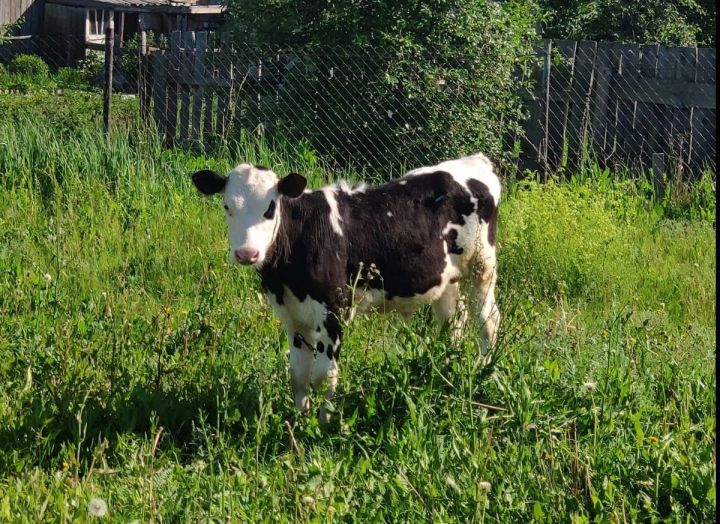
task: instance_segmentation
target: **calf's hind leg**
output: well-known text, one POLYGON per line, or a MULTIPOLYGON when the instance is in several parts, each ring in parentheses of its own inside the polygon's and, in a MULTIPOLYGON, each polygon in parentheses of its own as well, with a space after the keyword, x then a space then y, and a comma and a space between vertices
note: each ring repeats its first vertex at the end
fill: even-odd
POLYGON ((474 311, 480 323, 481 347, 481 354, 485 355, 493 347, 497 340, 497 332, 500 320, 500 314, 495 301, 495 287, 497 276, 497 264, 494 247, 484 243, 477 259, 473 263, 471 281, 476 294, 472 301, 474 311))

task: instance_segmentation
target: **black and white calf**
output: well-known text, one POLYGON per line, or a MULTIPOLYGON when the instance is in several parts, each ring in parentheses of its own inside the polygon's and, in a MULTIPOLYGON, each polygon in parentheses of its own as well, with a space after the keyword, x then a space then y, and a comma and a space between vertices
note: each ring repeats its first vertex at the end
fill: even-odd
MULTIPOLYGON (((405 176, 376 187, 350 187, 343 183, 307 191, 305 178, 295 173, 279 179, 268 167, 240 164, 225 177, 208 170, 199 171, 191 177, 198 190, 206 195, 222 193, 229 233, 231 257, 237 263, 253 266, 258 272, 267 297, 286 330, 290 348, 291 380, 297 407, 304 412, 310 409, 308 390, 327 382, 326 399, 333 396, 337 383, 342 334, 341 321, 350 319, 356 310, 385 309, 409 315, 421 304, 431 304, 440 322, 452 322, 454 333, 463 327, 469 307, 479 317, 485 350, 495 342, 499 316, 494 297, 496 277, 495 233, 501 186, 489 159, 479 154, 409 171, 405 176), (460 279, 468 279, 475 296, 465 304, 459 294, 460 279)), ((319 420, 326 421, 329 415, 321 407, 319 420)))

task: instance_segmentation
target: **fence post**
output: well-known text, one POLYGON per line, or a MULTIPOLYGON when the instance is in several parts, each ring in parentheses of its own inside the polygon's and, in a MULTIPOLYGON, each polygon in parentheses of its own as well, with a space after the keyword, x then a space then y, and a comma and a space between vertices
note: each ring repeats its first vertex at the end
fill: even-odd
POLYGON ((103 110, 103 130, 106 138, 109 138, 110 118, 112 93, 113 71, 114 49, 114 11, 110 10, 108 13, 108 25, 106 29, 105 48, 105 77, 103 97, 104 101, 103 110))
POLYGON ((140 100, 140 111, 143 122, 146 123, 149 115, 150 100, 149 79, 148 49, 147 42, 147 34, 144 22, 140 16, 138 23, 138 28, 140 37, 139 46, 139 61, 138 84, 138 93, 140 100))

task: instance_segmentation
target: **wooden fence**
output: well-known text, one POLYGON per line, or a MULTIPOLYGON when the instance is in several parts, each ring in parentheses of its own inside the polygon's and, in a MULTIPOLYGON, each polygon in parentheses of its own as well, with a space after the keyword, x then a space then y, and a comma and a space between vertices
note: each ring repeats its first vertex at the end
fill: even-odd
MULTIPOLYGON (((563 168, 574 169, 589 154, 603 165, 649 168, 697 173, 708 166, 714 171, 716 143, 715 49, 671 48, 665 46, 563 41, 544 41, 538 49, 543 65, 535 71, 535 91, 524 95, 530 111, 521 143, 520 167, 548 172, 563 168)), ((142 114, 154 119, 166 143, 210 143, 217 137, 224 137, 242 107, 252 107, 255 86, 269 81, 258 54, 244 59, 227 45, 223 50, 213 33, 176 31, 171 34, 169 51, 149 51, 141 44, 144 57, 140 85, 142 114)))
POLYGON ((220 55, 215 33, 185 31, 175 31, 171 35, 169 52, 147 50, 145 43, 146 37, 141 35, 141 51, 145 56, 140 82, 141 113, 149 118, 151 114, 167 145, 172 145, 179 141, 183 143, 191 142, 209 145, 217 138, 227 136, 233 107, 230 103, 230 95, 242 85, 234 82, 234 67, 232 61, 217 62, 220 55))
POLYGON ((536 72, 535 91, 528 98, 530 116, 525 127, 526 136, 522 142, 521 167, 550 172, 564 166, 573 171, 587 152, 604 165, 617 165, 696 174, 707 166, 715 171, 716 131, 715 48, 689 48, 600 42, 544 41, 538 51, 544 64, 536 72))

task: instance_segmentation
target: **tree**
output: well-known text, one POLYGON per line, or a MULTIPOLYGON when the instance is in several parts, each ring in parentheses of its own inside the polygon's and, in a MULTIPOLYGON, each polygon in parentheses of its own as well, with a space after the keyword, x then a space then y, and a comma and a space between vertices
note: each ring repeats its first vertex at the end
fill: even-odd
POLYGON ((544 36, 551 38, 622 41, 640 43, 659 43, 669 45, 696 46, 715 46, 715 36, 716 0, 539 0, 547 15, 547 22, 544 29, 544 36))
POLYGON ((353 0, 344 2, 273 0, 228 0, 233 39, 238 45, 290 50, 302 65, 284 78, 279 100, 272 108, 274 122, 280 121, 290 135, 307 138, 315 149, 344 162, 349 157, 379 167, 389 159, 416 164, 483 150, 498 158, 503 154, 502 139, 506 132, 518 124, 521 107, 517 94, 517 71, 535 59, 533 48, 538 10, 534 0, 515 0, 500 2, 485 0, 353 0))

